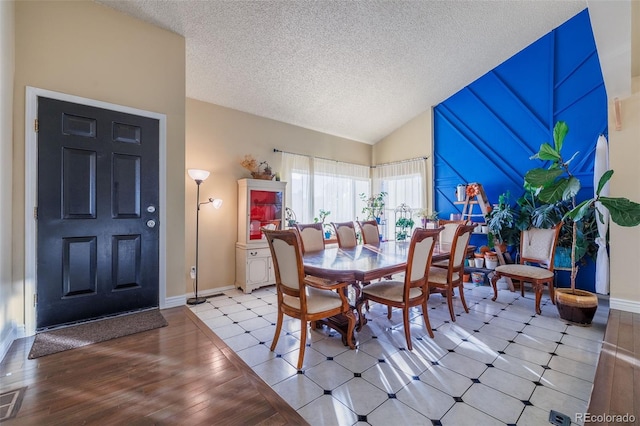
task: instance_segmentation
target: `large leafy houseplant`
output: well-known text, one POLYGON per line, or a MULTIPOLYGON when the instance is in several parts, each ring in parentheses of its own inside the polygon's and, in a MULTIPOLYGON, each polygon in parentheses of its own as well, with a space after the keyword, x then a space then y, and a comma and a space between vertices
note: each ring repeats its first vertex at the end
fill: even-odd
POLYGON ((499 202, 488 213, 485 218, 489 229, 489 246, 500 245, 503 243, 508 246, 514 246, 518 245, 519 241, 520 230, 516 227, 519 215, 518 210, 510 205, 510 192, 508 191, 498 197, 499 202))
MULTIPOLYGON (((532 226, 538 228, 551 228, 562 222, 557 245, 556 253, 560 254, 556 260, 556 266, 570 267, 570 255, 573 244, 573 220, 563 220, 566 213, 574 207, 571 200, 561 200, 555 203, 546 203, 540 200, 537 194, 538 189, 525 182, 524 186, 525 192, 518 200, 519 214, 516 225, 519 230, 524 230, 532 226)), ((585 217, 577 223, 577 229, 575 245, 575 262, 584 262, 584 258, 588 256, 595 260, 598 248, 596 241, 598 230, 596 222, 595 209, 591 209, 585 217)))
POLYGON ((525 183, 535 189, 537 197, 543 202, 553 205, 565 202, 569 202, 569 207, 562 217, 563 221, 571 223, 572 230, 571 253, 571 290, 574 291, 577 271, 576 264, 576 252, 578 236, 578 226, 592 215, 602 222, 605 218, 599 209, 604 208, 608 209, 612 221, 621 226, 631 227, 640 224, 640 204, 623 197, 607 197, 599 195, 613 174, 613 170, 609 170, 602 175, 599 182, 594 196, 576 204, 576 198, 581 188, 581 182, 570 169, 571 162, 576 158, 578 151, 568 160, 564 159, 561 153, 564 141, 569 129, 565 122, 560 121, 555 124, 553 133, 554 145, 543 143, 538 152, 532 158, 550 162, 547 168, 535 168, 527 172, 525 176, 525 183))

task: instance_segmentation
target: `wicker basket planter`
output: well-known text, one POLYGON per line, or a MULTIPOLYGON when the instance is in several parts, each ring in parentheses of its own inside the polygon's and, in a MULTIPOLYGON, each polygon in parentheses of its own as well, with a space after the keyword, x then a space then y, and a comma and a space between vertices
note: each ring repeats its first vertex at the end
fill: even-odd
POLYGON ((598 299, 596 295, 590 292, 576 289, 564 288, 555 289, 556 306, 558 310, 560 317, 565 320, 574 323, 582 325, 590 325, 598 306, 598 299))
POLYGON ((267 174, 265 173, 251 172, 252 178, 256 179, 267 180, 272 180, 275 175, 271 174, 272 173, 267 174))

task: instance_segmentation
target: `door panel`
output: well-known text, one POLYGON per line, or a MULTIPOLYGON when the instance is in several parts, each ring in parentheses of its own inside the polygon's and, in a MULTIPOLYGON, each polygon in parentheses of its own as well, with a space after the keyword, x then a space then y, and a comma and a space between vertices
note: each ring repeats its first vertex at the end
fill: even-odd
POLYGON ((159 242, 158 211, 158 156, 159 122, 154 119, 40 97, 38 103, 38 192, 37 285, 38 297, 36 325, 38 329, 134 310, 158 306, 158 246, 159 242))

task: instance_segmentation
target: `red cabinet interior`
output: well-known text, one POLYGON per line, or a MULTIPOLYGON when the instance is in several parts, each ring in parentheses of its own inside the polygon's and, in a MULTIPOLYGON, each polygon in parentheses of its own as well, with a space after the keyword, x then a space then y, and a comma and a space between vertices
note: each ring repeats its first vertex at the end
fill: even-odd
POLYGON ((263 238, 261 230, 262 226, 268 229, 281 229, 282 205, 282 192, 267 191, 261 190, 250 190, 249 200, 250 206, 250 240, 258 240, 263 238))

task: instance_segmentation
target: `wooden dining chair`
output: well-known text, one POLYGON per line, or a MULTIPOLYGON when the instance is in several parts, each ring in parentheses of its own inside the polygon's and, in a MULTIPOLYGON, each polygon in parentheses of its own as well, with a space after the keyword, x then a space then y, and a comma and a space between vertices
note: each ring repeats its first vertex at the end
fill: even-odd
MULTIPOLYGON (((412 346, 410 334, 409 313, 410 307, 421 306, 424 319, 425 326, 430 336, 434 337, 428 315, 427 301, 429 297, 428 278, 433 250, 438 235, 442 229, 430 229, 416 228, 411 238, 408 255, 406 268, 403 281, 385 280, 372 283, 364 287, 356 306, 360 320, 358 326, 359 331, 365 321, 362 311, 362 305, 369 300, 393 307, 402 309, 404 330, 408 349, 412 351, 412 346)), ((391 319, 391 311, 389 310, 387 318, 391 319)))
POLYGON ((379 246, 380 240, 380 236, 379 231, 378 224, 376 220, 372 220, 368 221, 357 221, 358 225, 360 228, 363 241, 364 244, 379 246))
POLYGON ((357 246, 357 239, 353 220, 348 222, 340 222, 342 223, 331 222, 332 226, 334 227, 339 247, 342 248, 351 248, 357 246))
MULTIPOLYGON (((441 219, 438 221, 438 225, 444 228, 440 235, 439 234, 438 243, 443 247, 450 247, 453 241, 458 225, 468 225, 470 221, 468 220, 447 220, 441 219)), ((449 259, 435 262, 431 265, 437 267, 448 268, 449 263, 449 259)))
POLYGON ((325 248, 324 241, 324 235, 323 224, 321 223, 302 224, 296 223, 295 228, 298 232, 301 239, 302 251, 304 253, 314 251, 322 250, 325 248))
POLYGON ((491 282, 494 292, 493 302, 497 299, 497 282, 501 277, 505 277, 520 281, 521 296, 524 295, 524 282, 532 283, 535 294, 535 310, 537 314, 541 315, 540 303, 544 285, 547 284, 551 301, 555 305, 554 283, 554 256, 559 234, 561 227, 561 223, 550 229, 534 228, 521 231, 520 250, 520 263, 501 265, 495 268, 491 282))
POLYGON ((475 225, 469 225, 457 224, 450 247, 450 258, 446 268, 438 267, 432 267, 428 276, 430 292, 440 292, 446 297, 451 319, 455 322, 455 316, 453 308, 453 291, 456 286, 458 288, 460 299, 464 308, 465 312, 469 312, 464 296, 463 283, 464 263, 470 237, 475 225))
POLYGON ((355 317, 346 295, 348 283, 325 280, 310 276, 305 276, 302 255, 301 243, 297 231, 291 230, 280 230, 272 231, 264 230, 269 245, 275 270, 277 298, 277 320, 275 334, 270 348, 273 352, 276 347, 282 327, 284 314, 302 321, 300 340, 300 349, 297 366, 298 371, 302 368, 307 339, 308 323, 338 315, 347 320, 346 342, 352 350, 356 347, 353 342, 353 333, 355 325, 355 317))

